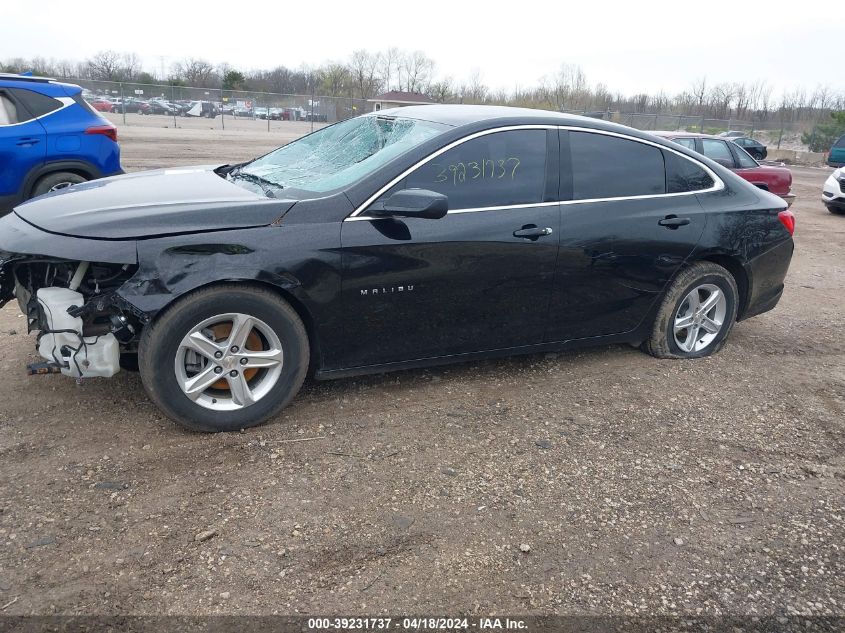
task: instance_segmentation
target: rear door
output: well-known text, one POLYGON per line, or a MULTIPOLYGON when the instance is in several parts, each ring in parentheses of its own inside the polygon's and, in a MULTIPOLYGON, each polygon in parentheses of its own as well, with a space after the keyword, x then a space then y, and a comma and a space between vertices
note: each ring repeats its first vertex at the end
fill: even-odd
POLYGON ((706 215, 692 191, 710 188, 714 183, 701 168, 681 155, 635 139, 587 131, 561 131, 561 240, 556 281, 551 305, 548 341, 561 341, 628 332, 638 326, 671 279, 697 245, 706 223, 706 215))
POLYGON ((537 344, 543 341, 554 275, 559 233, 559 207, 557 203, 557 130, 521 129, 489 133, 470 139, 429 160, 391 188, 376 203, 401 189, 422 188, 445 194, 449 199, 449 214, 440 219, 403 218, 367 219, 366 214, 345 220, 342 227, 343 299, 348 354, 344 361, 347 367, 370 365, 537 344))
POLYGON ((0 88, 0 166, 0 198, 20 196, 23 183, 29 172, 44 163, 46 156, 46 132, 42 125, 20 100, 15 97, 12 90, 0 88))

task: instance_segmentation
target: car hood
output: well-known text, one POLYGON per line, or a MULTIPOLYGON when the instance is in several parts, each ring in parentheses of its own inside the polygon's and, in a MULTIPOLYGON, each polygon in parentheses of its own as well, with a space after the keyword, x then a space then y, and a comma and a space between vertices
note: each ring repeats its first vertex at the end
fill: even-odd
POLYGON ((269 198, 232 183, 214 173, 214 166, 197 167, 146 171, 87 182, 31 200, 15 208, 15 212, 21 219, 43 230, 64 235, 97 239, 140 239, 168 235, 247 228, 269 225, 279 219, 295 204, 295 200, 269 198))

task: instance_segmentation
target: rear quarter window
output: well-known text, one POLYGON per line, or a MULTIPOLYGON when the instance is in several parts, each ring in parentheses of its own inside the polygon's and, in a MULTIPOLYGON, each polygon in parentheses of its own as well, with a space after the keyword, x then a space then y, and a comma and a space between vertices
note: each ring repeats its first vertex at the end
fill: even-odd
POLYGON ((692 161, 670 151, 663 150, 666 168, 667 193, 677 193, 706 190, 715 185, 712 177, 700 166, 692 161))

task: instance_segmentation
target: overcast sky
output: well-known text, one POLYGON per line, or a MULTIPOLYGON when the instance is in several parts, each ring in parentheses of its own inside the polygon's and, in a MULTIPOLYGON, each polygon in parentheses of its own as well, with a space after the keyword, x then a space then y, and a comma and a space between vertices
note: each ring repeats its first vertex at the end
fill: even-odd
POLYGON ((837 2, 816 0, 797 2, 686 2, 682 0, 647 2, 605 0, 571 3, 557 1, 431 0, 408 2, 311 0, 227 2, 192 0, 158 0, 103 2, 38 0, 36 12, 29 2, 7 2, 0 11, 0 60, 16 56, 82 59, 103 49, 137 52, 147 70, 158 75, 162 55, 167 66, 190 55, 242 69, 313 66, 332 60, 344 60, 353 49, 379 50, 394 46, 407 50, 420 49, 436 61, 438 77, 450 76, 459 82, 478 70, 484 82, 494 88, 531 87, 565 63, 580 65, 591 84, 604 83, 611 91, 675 93, 688 88, 694 78, 705 76, 712 82, 765 80, 778 91, 800 85, 810 90, 820 83, 845 92, 845 73, 842 69, 845 15, 837 2))

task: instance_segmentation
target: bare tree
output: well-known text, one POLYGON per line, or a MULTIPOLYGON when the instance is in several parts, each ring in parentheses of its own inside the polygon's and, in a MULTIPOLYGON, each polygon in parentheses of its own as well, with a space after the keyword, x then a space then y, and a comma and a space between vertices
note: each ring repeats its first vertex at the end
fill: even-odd
POLYGON ((86 61, 88 73, 91 79, 105 81, 116 81, 120 79, 121 63, 121 55, 115 51, 107 50, 98 53, 86 61))
POLYGON ((328 96, 336 97, 341 96, 350 96, 352 87, 351 76, 348 68, 343 64, 334 62, 329 64, 320 71, 320 84, 323 92, 328 96))
POLYGON ((698 113, 702 115, 707 93, 707 81, 706 76, 695 80, 691 86, 690 92, 698 109, 698 113))
POLYGON ((415 51, 405 55, 402 61, 402 68, 404 72, 404 87, 407 92, 424 92, 427 88, 431 80, 435 65, 434 61, 428 57, 421 51, 415 51))
POLYGON ((390 47, 385 52, 380 54, 380 69, 381 82, 385 91, 389 91, 394 89, 394 85, 401 87, 401 62, 402 54, 397 47, 390 47))
POLYGON ((364 49, 360 49, 353 52, 350 59, 349 68, 358 94, 360 98, 365 100, 370 98, 376 94, 380 89, 381 83, 378 73, 382 61, 382 57, 380 53, 373 54, 364 49))
POLYGON ((439 103, 448 103, 456 100, 457 96, 453 80, 450 76, 445 78, 430 85, 428 91, 429 96, 435 101, 439 103))
POLYGON ((489 88, 483 83, 479 69, 475 69, 470 77, 469 81, 463 84, 460 89, 461 101, 467 103, 483 103, 487 100, 489 93, 489 88))
POLYGON ((124 53, 121 58, 121 63, 120 74, 122 79, 130 81, 134 80, 142 70, 140 59, 136 53, 124 53))
POLYGON ((173 65, 172 69, 175 76, 184 81, 186 85, 198 87, 211 87, 212 83, 215 84, 219 83, 218 78, 213 65, 206 60, 197 58, 187 58, 173 65))

